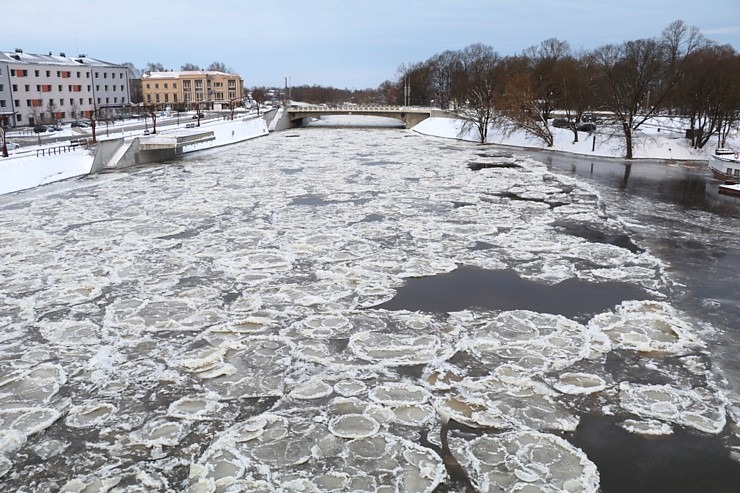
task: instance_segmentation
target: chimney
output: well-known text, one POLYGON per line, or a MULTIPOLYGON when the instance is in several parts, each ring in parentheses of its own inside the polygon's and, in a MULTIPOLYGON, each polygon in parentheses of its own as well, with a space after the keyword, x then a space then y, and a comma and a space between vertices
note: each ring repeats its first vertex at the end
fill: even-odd
POLYGON ((19 48, 16 48, 15 51, 15 53, 23 53, 23 50, 19 48))

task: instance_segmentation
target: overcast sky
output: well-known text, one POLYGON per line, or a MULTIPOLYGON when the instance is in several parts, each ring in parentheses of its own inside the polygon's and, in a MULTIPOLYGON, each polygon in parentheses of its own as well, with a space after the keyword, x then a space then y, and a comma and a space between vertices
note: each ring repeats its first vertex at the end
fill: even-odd
POLYGON ((740 49, 740 2, 736 0, 293 0, 199 0, 18 0, 2 2, 0 25, 0 50, 11 51, 18 47, 29 53, 63 52, 72 56, 80 53, 114 63, 132 62, 138 69, 156 61, 175 71, 187 62, 204 67, 217 60, 241 75, 247 86, 283 86, 287 76, 291 85, 317 84, 359 89, 377 86, 384 81, 397 78, 399 65, 423 61, 444 50, 457 50, 478 42, 490 45, 501 55, 512 55, 551 37, 566 41, 575 49, 593 49, 606 44, 659 36, 664 28, 676 19, 699 28, 708 39, 740 49))

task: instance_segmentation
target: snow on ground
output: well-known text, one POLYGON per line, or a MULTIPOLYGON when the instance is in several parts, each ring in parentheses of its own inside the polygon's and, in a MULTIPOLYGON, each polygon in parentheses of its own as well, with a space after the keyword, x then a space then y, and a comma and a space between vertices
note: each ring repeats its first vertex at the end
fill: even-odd
POLYGON ((71 152, 56 155, 41 157, 37 157, 35 151, 23 152, 17 152, 11 157, 0 160, 0 194, 5 194, 20 190, 27 189, 53 182, 89 173, 93 160, 93 155, 83 148, 79 147, 71 152))
MULTIPOLYGON (((32 188, 53 182, 88 174, 92 167, 94 154, 82 146, 70 151, 66 141, 23 147, 11 152, 8 158, 0 159, 0 195, 32 188), (48 154, 54 148, 60 153, 48 154)), ((240 118, 233 120, 203 120, 198 130, 214 132, 216 140, 189 146, 184 149, 185 153, 231 144, 267 134, 267 129, 264 120, 259 117, 240 118)), ((132 124, 123 124, 111 125, 107 132, 104 125, 99 125, 97 130, 98 140, 103 140, 122 137, 127 138, 144 136, 144 129, 134 129, 133 125, 142 125, 142 121, 132 124)), ((82 138, 87 137, 87 133, 82 133, 70 127, 65 127, 62 131, 54 133, 56 137, 82 138)), ((160 126, 158 134, 164 135, 192 130, 179 125, 175 127, 160 126)), ((190 118, 182 117, 183 124, 191 122, 190 118)), ((166 117, 157 120, 174 120, 174 117, 166 117)))
MULTIPOLYGON (((685 123, 679 119, 659 117, 641 127, 635 136, 634 158, 677 160, 706 160, 717 145, 709 144, 703 149, 693 149, 684 135, 685 123)), ((624 138, 619 130, 602 127, 592 134, 585 132, 579 132, 579 142, 573 142, 573 134, 569 129, 551 128, 554 138, 554 146, 549 150, 592 156, 621 158, 625 156, 624 138)), ((427 119, 412 129, 420 134, 472 141, 478 141, 477 130, 461 131, 462 120, 435 117, 427 119)), ((522 131, 504 132, 500 128, 490 127, 487 143, 507 145, 526 148, 545 148, 543 141, 522 131)), ((730 140, 727 147, 736 148, 740 147, 740 136, 736 133, 730 140)))

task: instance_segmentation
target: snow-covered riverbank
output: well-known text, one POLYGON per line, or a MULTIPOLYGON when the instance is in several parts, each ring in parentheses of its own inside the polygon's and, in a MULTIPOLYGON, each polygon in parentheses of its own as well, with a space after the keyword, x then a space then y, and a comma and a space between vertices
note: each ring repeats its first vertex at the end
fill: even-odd
MULTIPOLYGON (((73 150, 65 146, 56 147, 67 152, 48 154, 49 146, 32 146, 17 150, 8 158, 0 159, 0 195, 32 188, 50 183, 88 174, 92 168, 94 153, 80 146, 73 150), (38 155, 41 149, 44 149, 44 155, 38 155)), ((184 149, 185 153, 222 146, 229 145, 265 135, 268 133, 266 122, 259 117, 225 121, 221 120, 202 122, 198 130, 214 132, 214 140, 189 146, 184 149)), ((165 135, 183 132, 183 127, 162 127, 159 131, 160 135, 165 135)), ((120 137, 119 133, 114 137, 120 137)))
MULTIPOLYGON (((37 157, 35 147, 25 149, 21 148, 8 158, 0 160, 0 195, 90 173, 94 155, 81 148, 72 152, 37 157)), ((643 128, 635 137, 635 158, 683 161, 706 161, 716 146, 711 145, 699 150, 691 148, 689 140, 684 137, 682 122, 665 118, 656 120, 643 128)), ((579 131, 579 142, 573 142, 573 134, 569 129, 553 128, 554 146, 548 150, 587 156, 610 157, 624 157, 624 139, 620 134, 601 129, 593 134, 579 131)), ((268 127, 262 118, 228 121, 203 122, 199 130, 213 130, 216 140, 185 148, 187 152, 231 144, 268 134, 268 127)), ((461 120, 433 116, 413 128, 414 132, 431 136, 472 141, 477 141, 476 130, 460 131, 463 125, 461 120)), ((489 132, 488 143, 514 146, 519 148, 544 149, 542 141, 521 131, 507 132, 493 126, 489 132)), ((740 139, 736 133, 727 145, 740 149, 740 139)), ((335 124, 351 118, 357 121, 364 117, 332 117, 335 124)), ((182 128, 171 129, 164 127, 160 133, 165 134, 182 130, 182 128)))

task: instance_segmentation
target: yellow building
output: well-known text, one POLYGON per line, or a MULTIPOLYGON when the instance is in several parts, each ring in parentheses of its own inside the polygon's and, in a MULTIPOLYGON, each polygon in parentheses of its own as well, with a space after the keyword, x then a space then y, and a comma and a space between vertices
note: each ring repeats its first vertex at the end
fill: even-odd
POLYGON ((147 72, 142 76, 142 93, 144 105, 154 105, 158 110, 167 108, 191 110, 200 109, 220 110, 229 109, 233 105, 240 106, 244 98, 243 81, 239 75, 215 71, 199 70, 201 71, 181 71, 147 72))

